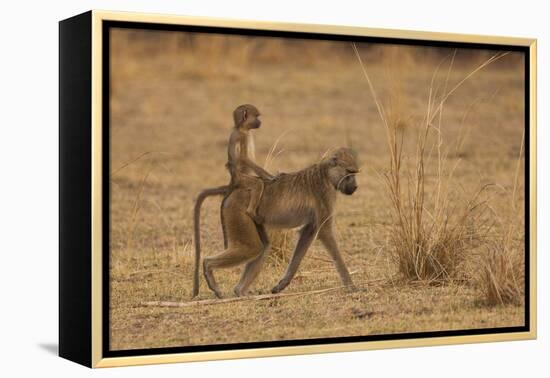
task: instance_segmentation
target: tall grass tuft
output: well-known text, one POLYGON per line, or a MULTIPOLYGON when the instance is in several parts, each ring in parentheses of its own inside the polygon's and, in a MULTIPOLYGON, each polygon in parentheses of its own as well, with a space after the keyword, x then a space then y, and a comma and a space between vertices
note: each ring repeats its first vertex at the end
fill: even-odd
POLYGON ((518 181, 524 146, 524 135, 523 135, 517 163, 513 187, 510 200, 509 214, 504 218, 502 227, 505 231, 489 242, 481 256, 481 269, 477 279, 482 290, 484 301, 489 305, 521 304, 524 297, 525 267, 524 252, 523 254, 524 237, 522 229, 523 224, 522 220, 523 208, 517 206, 517 196, 518 181))
POLYGON ((477 247, 485 240, 491 227, 487 222, 487 187, 483 187, 472 193, 459 197, 454 189, 460 187, 453 178, 458 162, 449 167, 447 158, 448 150, 443 139, 442 117, 445 102, 461 85, 477 72, 506 54, 497 54, 488 59, 467 75, 454 86, 448 90, 449 78, 456 53, 443 60, 434 71, 428 92, 427 107, 422 121, 413 131, 414 150, 411 161, 404 158, 404 144, 406 124, 400 110, 399 101, 399 93, 391 95, 385 106, 378 97, 356 45, 352 45, 367 82, 380 117, 385 127, 390 159, 388 171, 382 175, 390 201, 393 220, 389 238, 392 255, 399 271, 406 280, 437 282, 444 282, 452 279, 470 249, 477 247), (437 84, 436 79, 444 62, 449 62, 444 82, 437 84), (429 175, 426 170, 428 166, 435 167, 436 172, 429 175))
POLYGON ((517 251, 520 251, 504 238, 500 238, 492 241, 488 244, 483 255, 480 276, 480 285, 482 289, 483 297, 484 301, 489 305, 521 304, 524 296, 524 260, 522 254, 517 251))

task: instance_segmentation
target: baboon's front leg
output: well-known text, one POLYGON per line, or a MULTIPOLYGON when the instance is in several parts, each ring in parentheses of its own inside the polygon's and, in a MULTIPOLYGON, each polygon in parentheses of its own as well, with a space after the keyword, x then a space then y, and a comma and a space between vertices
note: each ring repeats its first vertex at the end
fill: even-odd
POLYGON ((247 263, 244 269, 239 282, 235 287, 234 292, 237 296, 241 296, 246 294, 250 285, 251 285, 258 275, 262 266, 266 256, 269 254, 270 248, 270 244, 268 236, 263 225, 256 225, 263 247, 263 249, 259 256, 247 263))
POLYGON ((316 231, 314 224, 308 224, 301 229, 299 239, 292 256, 286 271, 283 277, 276 286, 272 289, 272 293, 277 293, 281 291, 288 286, 292 279, 296 273, 301 262, 303 257, 314 240, 316 231))
POLYGON ((343 285, 348 287, 351 289, 355 289, 351 276, 347 268, 339 250, 334 234, 333 230, 332 225, 325 225, 319 233, 319 238, 322 243, 326 248, 334 263, 342 281, 343 285))

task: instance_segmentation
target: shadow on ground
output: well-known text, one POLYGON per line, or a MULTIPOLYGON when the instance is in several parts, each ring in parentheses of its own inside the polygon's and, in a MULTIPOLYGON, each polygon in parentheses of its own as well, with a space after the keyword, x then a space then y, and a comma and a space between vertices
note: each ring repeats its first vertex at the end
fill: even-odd
POLYGON ((41 349, 51 354, 58 355, 58 344, 56 343, 39 343, 38 346, 41 349))

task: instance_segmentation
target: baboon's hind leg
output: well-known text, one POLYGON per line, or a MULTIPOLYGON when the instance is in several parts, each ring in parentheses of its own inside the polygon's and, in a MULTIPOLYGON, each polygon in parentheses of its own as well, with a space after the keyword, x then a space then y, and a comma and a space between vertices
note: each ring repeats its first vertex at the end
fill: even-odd
POLYGON ((270 249, 270 244, 267 233, 263 225, 256 225, 260 239, 262 243, 263 248, 261 253, 255 258, 247 263, 244 269, 239 282, 234 289, 234 293, 238 296, 246 295, 249 287, 257 277, 264 262, 266 257, 269 253, 270 249))
POLYGON ((225 202, 229 196, 230 192, 229 192, 224 195, 224 196, 221 202, 220 207, 220 219, 222 231, 224 246, 225 249, 229 248, 228 247, 227 231, 225 221, 224 212, 224 208, 225 202))
POLYGON ((203 269, 205 278, 209 287, 215 294, 219 298, 223 297, 219 289, 213 274, 213 269, 227 268, 241 264, 254 258, 262 251, 258 248, 246 246, 241 246, 239 247, 232 247, 214 256, 208 257, 203 260, 203 269))

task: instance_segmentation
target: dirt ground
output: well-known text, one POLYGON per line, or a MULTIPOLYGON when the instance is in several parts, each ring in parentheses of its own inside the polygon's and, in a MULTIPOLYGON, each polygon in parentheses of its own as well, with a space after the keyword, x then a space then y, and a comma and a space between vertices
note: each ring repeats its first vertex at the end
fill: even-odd
MULTIPOLYGON (((388 169, 389 161, 385 130, 360 67, 349 42, 307 41, 165 32, 114 30, 111 36, 111 129, 110 346, 113 350, 326 337, 517 326, 524 325, 523 306, 485 306, 480 300, 480 289, 475 282, 475 256, 465 262, 462 277, 442 285, 402 281, 387 245, 392 226, 389 197, 381 175, 388 169), (359 291, 351 293, 342 290, 267 300, 175 308, 141 306, 143 301, 191 301, 193 244, 192 207, 200 189, 227 184, 226 145, 232 125, 232 110, 241 103, 253 103, 261 110, 263 126, 256 134, 256 160, 262 165, 276 140, 275 157, 266 168, 272 172, 293 172, 317 161, 328 149, 351 144, 358 152, 362 171, 357 177, 359 188, 352 196, 339 196, 335 221, 339 244, 359 291)), ((445 160, 455 168, 454 179, 457 201, 484 184, 496 184, 490 204, 495 214, 504 214, 510 207, 510 194, 520 153, 524 123, 524 62, 521 54, 512 52, 476 73, 454 92, 445 105, 442 134, 450 152, 445 160)), ((357 45, 381 100, 398 93, 405 130, 404 138, 414 139, 415 128, 425 115, 432 77, 440 61, 453 53, 453 49, 361 44, 357 45)), ((315 242, 285 293, 309 291, 341 286, 337 273, 319 242, 315 242)), ((273 252, 253 287, 253 293, 268 293, 282 275, 296 235, 290 231, 273 252)), ((208 199, 203 208, 202 223, 203 255, 211 255, 223 249, 219 218, 219 199, 208 199)), ((495 52, 458 49, 448 77, 449 90, 495 52)), ((216 273, 222 290, 230 297, 241 270, 237 268, 216 273)), ((448 57, 431 85, 443 94, 448 66, 448 57)), ((518 206, 523 206, 523 169, 519 170, 518 206)), ((214 299, 201 276, 200 299, 214 299)), ((405 154, 414 155, 414 144, 405 140, 405 154)), ((435 166, 427 164, 427 177, 434 177, 435 166)), ((433 184, 428 179, 427 194, 433 193, 433 184)))

